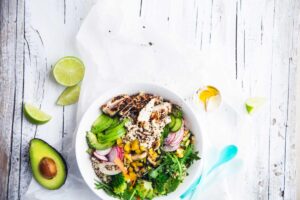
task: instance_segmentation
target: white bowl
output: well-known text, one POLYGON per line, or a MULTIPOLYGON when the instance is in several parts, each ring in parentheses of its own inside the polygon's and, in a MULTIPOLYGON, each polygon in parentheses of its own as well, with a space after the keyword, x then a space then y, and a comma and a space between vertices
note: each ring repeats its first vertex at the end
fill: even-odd
POLYGON ((85 181, 92 191, 98 196, 104 200, 113 200, 117 199, 107 195, 103 190, 99 190, 95 189, 95 180, 98 179, 94 172, 91 164, 90 157, 86 152, 88 148, 86 140, 86 131, 90 130, 92 124, 101 112, 99 108, 103 104, 107 102, 111 98, 120 94, 134 94, 142 91, 153 94, 161 96, 165 99, 169 100, 174 103, 180 106, 183 110, 184 116, 186 120, 187 126, 193 133, 196 137, 196 141, 195 148, 199 153, 201 160, 196 161, 188 170, 189 176, 187 176, 177 189, 177 190, 171 193, 166 196, 162 196, 154 199, 161 200, 174 199, 179 199, 179 197, 200 175, 202 171, 203 155, 203 139, 202 134, 199 123, 196 116, 192 110, 183 99, 173 92, 163 87, 151 84, 136 83, 124 85, 120 87, 112 89, 102 95, 92 103, 83 116, 81 120, 77 131, 76 140, 76 157, 78 166, 83 177, 85 181))

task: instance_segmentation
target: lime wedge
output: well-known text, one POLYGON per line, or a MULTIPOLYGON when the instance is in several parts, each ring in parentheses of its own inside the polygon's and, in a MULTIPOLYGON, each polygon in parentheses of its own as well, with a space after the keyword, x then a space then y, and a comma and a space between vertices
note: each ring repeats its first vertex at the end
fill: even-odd
POLYGON ((260 97, 256 97, 254 98, 250 98, 246 100, 245 106, 248 113, 251 114, 256 110, 262 106, 265 102, 265 99, 260 97))
POLYGON ((80 86, 78 85, 74 85, 76 86, 69 87, 65 89, 59 97, 57 101, 57 105, 59 105, 64 106, 73 104, 77 102, 79 98, 80 92, 80 86))
POLYGON ((43 124, 48 122, 51 118, 51 116, 45 113, 38 108, 32 105, 25 103, 24 106, 24 114, 25 116, 31 123, 36 124, 43 124))
POLYGON ((73 86, 79 83, 83 78, 84 77, 85 69, 83 62, 79 59, 75 57, 67 56, 69 57, 64 57, 59 60, 55 65, 53 70, 53 74, 56 81, 60 84, 64 86, 73 86))

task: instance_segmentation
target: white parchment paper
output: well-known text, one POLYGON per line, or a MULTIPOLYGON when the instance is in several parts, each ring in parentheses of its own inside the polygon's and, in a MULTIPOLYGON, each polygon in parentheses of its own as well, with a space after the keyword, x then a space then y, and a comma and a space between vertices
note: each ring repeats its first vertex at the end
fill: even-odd
MULTIPOLYGON (((207 146, 206 167, 216 160, 219 152, 225 145, 234 144, 239 145, 239 156, 232 162, 222 168, 208 178, 204 180, 194 199, 226 200, 237 199, 242 199, 243 189, 240 185, 238 177, 239 171, 243 170, 243 162, 242 157, 246 155, 247 149, 243 145, 247 139, 244 126, 246 121, 243 111, 243 95, 239 90, 235 81, 226 71, 227 65, 227 55, 223 55, 216 52, 200 52, 192 46, 188 46, 178 33, 169 30, 165 27, 135 16, 136 5, 132 1, 100 0, 91 10, 84 22, 77 36, 77 45, 82 59, 86 66, 86 74, 82 84, 80 99, 78 105, 77 122, 91 103, 104 91, 126 82, 147 82, 160 84, 178 93, 198 111, 207 146), (220 89, 223 99, 223 104, 217 111, 210 113, 205 113, 193 104, 192 97, 197 88, 204 84, 213 85, 220 89)), ((85 184, 77 168, 74 152, 75 133, 66 137, 64 143, 69 145, 65 149, 64 155, 68 155, 69 174, 65 185, 57 191, 44 190, 33 179, 26 194, 26 200, 52 200, 62 199, 66 200, 83 199, 99 199, 85 184)))

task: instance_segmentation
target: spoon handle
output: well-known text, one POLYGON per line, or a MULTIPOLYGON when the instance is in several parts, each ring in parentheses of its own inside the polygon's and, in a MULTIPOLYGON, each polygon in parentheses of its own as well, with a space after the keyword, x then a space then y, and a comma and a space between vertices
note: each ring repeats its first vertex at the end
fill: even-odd
POLYGON ((189 188, 189 189, 184 192, 180 197, 180 199, 184 199, 191 193, 193 193, 199 184, 202 178, 202 176, 200 176, 189 188))
POLYGON ((200 176, 191 186, 187 191, 180 196, 181 199, 183 199, 189 194, 191 194, 189 200, 191 200, 193 197, 197 187, 199 185, 203 175, 205 176, 209 176, 214 170, 218 168, 222 165, 228 162, 233 159, 236 155, 238 151, 238 148, 234 145, 230 145, 225 148, 224 148, 218 161, 205 173, 200 176))

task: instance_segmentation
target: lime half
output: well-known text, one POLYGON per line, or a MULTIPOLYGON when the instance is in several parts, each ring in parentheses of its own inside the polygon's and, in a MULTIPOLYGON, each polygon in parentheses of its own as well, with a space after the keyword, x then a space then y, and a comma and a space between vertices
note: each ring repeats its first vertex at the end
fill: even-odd
POLYGON ((59 105, 63 106, 73 104, 77 102, 79 98, 80 92, 80 86, 78 85, 74 85, 76 86, 69 87, 65 89, 59 97, 57 101, 57 105, 59 105))
POLYGON ((43 124, 48 122, 51 118, 51 116, 45 113, 38 108, 32 105, 25 103, 24 106, 24 113, 26 117, 31 123, 36 124, 43 124))
POLYGON ((251 114, 256 110, 262 106, 265 102, 265 99, 261 97, 256 97, 254 98, 250 98, 246 100, 245 106, 248 113, 251 114))
POLYGON ((53 74, 56 81, 60 84, 64 86, 73 86, 77 84, 83 79, 85 71, 85 68, 83 62, 79 59, 75 57, 67 56, 69 57, 64 57, 59 60, 55 65, 53 70, 53 74))

